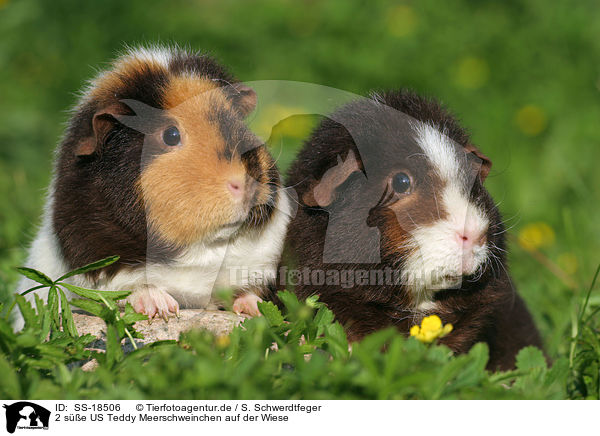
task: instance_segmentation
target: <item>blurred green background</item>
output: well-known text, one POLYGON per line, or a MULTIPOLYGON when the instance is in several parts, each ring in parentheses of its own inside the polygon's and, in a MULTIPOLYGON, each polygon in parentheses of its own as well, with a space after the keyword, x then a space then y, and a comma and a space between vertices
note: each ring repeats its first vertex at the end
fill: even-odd
MULTIPOLYGON (((495 163, 487 184, 507 220, 511 236, 511 270, 519 290, 529 304, 552 355, 568 351, 567 329, 575 304, 600 260, 600 195, 598 191, 600 184, 600 17, 597 0, 547 2, 542 0, 484 1, 327 1, 175 1, 156 4, 139 0, 128 2, 109 0, 104 2, 0 0, 0 190, 3 200, 0 207, 0 295, 7 298, 17 277, 13 267, 24 262, 25 250, 36 230, 50 173, 53 150, 59 140, 77 91, 127 45, 152 42, 176 43, 211 52, 243 80, 291 80, 311 82, 362 94, 372 89, 408 87, 442 100, 472 132, 473 139, 495 163)), ((311 124, 294 118, 275 125, 272 140, 284 171, 311 124)), ((285 108, 272 109, 285 114, 285 108)))

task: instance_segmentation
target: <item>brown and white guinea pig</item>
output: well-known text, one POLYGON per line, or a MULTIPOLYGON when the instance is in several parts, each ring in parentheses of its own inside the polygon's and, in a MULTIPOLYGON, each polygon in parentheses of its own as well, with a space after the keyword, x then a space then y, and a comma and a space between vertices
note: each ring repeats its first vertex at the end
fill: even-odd
POLYGON ((527 345, 541 345, 539 335, 522 300, 515 292, 506 268, 504 229, 500 214, 483 184, 492 164, 471 142, 468 135, 452 116, 436 102, 403 91, 378 94, 348 104, 323 120, 310 137, 289 170, 286 184, 296 190, 300 203, 298 212, 289 225, 278 287, 284 282, 302 298, 317 293, 345 327, 351 340, 357 340, 378 329, 393 326, 406 333, 426 315, 436 314, 446 323, 452 323, 455 329, 440 341, 458 353, 466 352, 476 342, 488 342, 490 349, 489 368, 511 369, 517 351, 527 345))
MULTIPOLYGON (((58 150, 53 180, 49 189, 42 226, 30 249, 27 265, 56 278, 70 270, 112 255, 120 255, 120 260, 106 269, 71 278, 73 284, 92 289, 134 291, 128 298, 137 312, 165 317, 181 308, 202 308, 209 304, 214 289, 233 288, 237 290, 234 311, 257 315, 256 304, 265 282, 275 277, 287 224, 289 199, 280 191, 280 177, 274 162, 263 143, 246 127, 244 119, 255 107, 257 98, 253 90, 239 82, 210 56, 171 47, 132 48, 91 82, 76 106, 58 150)), ((22 280, 18 292, 34 286, 33 282, 22 280)), ((21 328, 22 320, 18 319, 15 328, 21 328)))

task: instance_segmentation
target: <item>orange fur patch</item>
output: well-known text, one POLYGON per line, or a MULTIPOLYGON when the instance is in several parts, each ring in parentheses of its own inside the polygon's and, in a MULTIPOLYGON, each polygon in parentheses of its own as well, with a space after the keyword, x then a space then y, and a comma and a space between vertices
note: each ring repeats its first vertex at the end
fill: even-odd
POLYGON ((114 102, 114 93, 125 86, 125 78, 134 77, 140 73, 147 70, 163 72, 167 70, 157 61, 149 59, 141 59, 134 56, 127 56, 118 60, 114 65, 112 69, 103 73, 92 82, 92 87, 89 93, 88 98, 100 101, 100 106, 114 102))
POLYGON ((168 113, 176 122, 182 136, 182 146, 174 147, 166 153, 155 158, 144 171, 141 178, 142 195, 145 201, 149 224, 156 229, 165 240, 177 246, 185 246, 197 241, 207 234, 224 225, 243 219, 248 210, 246 205, 232 197, 227 186, 229 180, 245 180, 246 171, 240 159, 227 160, 221 155, 226 145, 217 125, 209 121, 210 110, 218 104, 228 104, 223 94, 210 83, 202 79, 176 78, 165 92, 165 107, 169 107, 168 113))
MULTIPOLYGON (((101 106, 114 102, 114 94, 127 85, 127 79, 150 71, 163 73, 169 80, 162 91, 161 106, 175 122, 181 134, 182 145, 164 149, 165 153, 155 156, 142 173, 138 185, 146 210, 148 223, 164 241, 178 247, 185 247, 225 225, 244 219, 249 211, 248 201, 233 198, 227 184, 231 180, 246 182, 247 171, 238 155, 230 161, 223 156, 227 145, 216 122, 210 120, 211 111, 217 108, 231 109, 231 104, 217 83, 207 78, 185 74, 177 75, 172 73, 157 59, 136 57, 132 55, 120 59, 109 72, 104 73, 93 82, 88 98, 97 100, 101 106)), ((266 173, 273 163, 269 153, 262 147, 257 151, 261 175, 258 197, 259 202, 266 202, 269 197, 266 173)), ((163 131, 159 131, 151 139, 160 144, 163 131)))
POLYGON ((200 77, 186 76, 171 76, 169 84, 165 90, 165 94, 163 100, 163 107, 166 109, 173 109, 183 105, 185 109, 189 110, 189 106, 194 103, 200 106, 207 107, 209 103, 218 104, 225 107, 229 107, 229 103, 214 81, 200 77))
POLYGON ((264 146, 262 146, 257 149, 257 153, 261 175, 260 179, 258 180, 259 184, 257 200, 258 204, 264 204, 268 201, 270 194, 270 189, 267 183, 269 182, 268 177, 268 173, 271 168, 275 166, 273 159, 269 153, 264 146))

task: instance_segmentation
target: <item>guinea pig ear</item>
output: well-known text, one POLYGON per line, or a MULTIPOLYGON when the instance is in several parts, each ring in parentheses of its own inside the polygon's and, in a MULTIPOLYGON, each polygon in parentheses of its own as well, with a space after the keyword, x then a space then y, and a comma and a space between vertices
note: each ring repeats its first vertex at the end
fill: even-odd
POLYGON ((350 150, 345 161, 338 155, 337 158, 337 164, 333 167, 327 170, 319 181, 313 180, 307 192, 303 194, 302 199, 303 203, 310 207, 325 207, 331 204, 335 198, 335 190, 346 181, 349 176, 360 169, 353 150, 350 150))
POLYGON ((468 143, 465 147, 465 151, 468 153, 472 153, 480 159, 481 159, 481 166, 479 170, 479 176, 482 183, 486 179, 492 167, 492 163, 489 157, 484 154, 476 147, 472 144, 468 143))
POLYGON ((248 86, 241 83, 232 83, 233 91, 234 105, 243 117, 247 117, 255 108, 257 104, 257 97, 256 93, 253 89, 248 86))
POLYGON ((106 135, 114 125, 118 112, 122 110, 121 106, 116 104, 110 106, 95 113, 92 120, 93 136, 83 139, 77 146, 75 150, 75 156, 89 156, 94 154, 106 135))

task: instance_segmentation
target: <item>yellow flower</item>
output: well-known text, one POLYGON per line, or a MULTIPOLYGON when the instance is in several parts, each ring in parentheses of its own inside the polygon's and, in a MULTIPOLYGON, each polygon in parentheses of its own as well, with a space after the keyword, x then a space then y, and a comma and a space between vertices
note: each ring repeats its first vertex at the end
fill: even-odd
POLYGON ((543 222, 536 222, 527 225, 519 232, 518 241, 521 246, 522 247, 530 251, 538 249, 542 247, 553 245, 555 238, 555 234, 552 228, 547 224, 543 222))
POLYGON ((228 335, 220 335, 215 338, 215 344, 219 349, 223 349, 227 348, 230 344, 231 343, 230 339, 228 335))
POLYGON ((535 136, 541 133, 546 128, 547 122, 547 118, 544 112, 540 107, 533 105, 526 105, 517 111, 515 117, 515 121, 520 130, 525 134, 529 136, 535 136))
POLYGON ((410 336, 413 336, 420 341, 424 343, 430 343, 437 338, 440 338, 445 336, 453 330, 452 324, 448 323, 443 326, 441 319, 436 315, 432 315, 424 318, 421 322, 421 326, 415 325, 410 328, 410 336))

